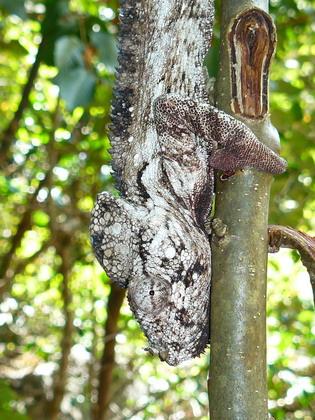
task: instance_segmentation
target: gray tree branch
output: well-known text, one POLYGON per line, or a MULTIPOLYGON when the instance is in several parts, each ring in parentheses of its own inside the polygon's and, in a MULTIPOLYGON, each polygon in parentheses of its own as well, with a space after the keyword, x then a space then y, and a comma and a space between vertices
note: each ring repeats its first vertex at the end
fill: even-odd
POLYGON ((278 252, 281 247, 285 248, 296 249, 299 253, 303 264, 306 268, 309 274, 310 278, 311 285, 313 292, 313 300, 315 306, 315 238, 302 232, 296 230, 290 227, 281 226, 277 225, 269 225, 268 229, 269 239, 269 252, 278 252))
MULTIPOLYGON (((211 363, 209 376, 210 419, 222 419, 263 420, 268 419, 266 369, 266 283, 268 211, 271 175, 250 170, 245 170, 223 182, 218 179, 216 185, 216 207, 214 229, 212 240, 213 271, 211 297, 211 363)), ((272 55, 275 41, 274 28, 267 14, 256 7, 268 10, 268 1, 245 1, 223 0, 222 4, 220 69, 216 89, 216 103, 218 107, 236 116, 248 125, 262 142, 277 151, 278 146, 278 136, 270 122, 267 112, 268 106, 268 64, 272 55)))
POLYGON ((104 420, 106 417, 108 405, 110 401, 112 376, 114 365, 115 367, 115 339, 118 329, 118 322, 120 310, 125 296, 125 290, 117 287, 115 284, 111 284, 111 289, 107 305, 107 317, 104 330, 104 348, 100 363, 99 380, 97 395, 97 402, 94 407, 93 412, 93 420, 104 420))
POLYGON ((46 415, 49 420, 57 420, 59 417, 61 404, 65 393, 68 374, 68 370, 70 354, 72 344, 73 326, 73 315, 71 307, 72 297, 70 282, 70 277, 73 261, 72 249, 71 248, 72 236, 60 230, 54 230, 54 246, 61 259, 60 269, 59 270, 62 275, 61 293, 63 304, 64 326, 62 330, 62 336, 60 344, 61 350, 61 356, 57 372, 55 374, 53 386, 52 399, 47 402, 47 410, 46 415))

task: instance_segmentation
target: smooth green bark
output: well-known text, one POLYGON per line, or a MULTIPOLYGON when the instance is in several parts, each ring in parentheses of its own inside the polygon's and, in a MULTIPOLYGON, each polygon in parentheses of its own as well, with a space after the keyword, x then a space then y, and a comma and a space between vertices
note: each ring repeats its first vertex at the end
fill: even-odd
MULTIPOLYGON (((215 218, 227 225, 225 234, 214 234, 212 239, 213 261, 213 272, 211 298, 211 363, 209 375, 210 420, 262 420, 268 418, 266 367, 266 295, 267 241, 268 212, 271 176, 254 170, 246 170, 223 182, 218 180, 216 184, 216 209, 215 218)), ((216 88, 217 96, 215 105, 233 115, 230 104, 231 97, 230 78, 230 65, 226 37, 232 18, 241 11, 250 7, 258 7, 267 11, 268 3, 264 1, 244 1, 222 0, 221 53, 220 69, 216 88)), ((262 121, 254 121, 243 120, 255 133, 262 142, 277 150, 279 142, 277 133, 267 117, 262 121)))

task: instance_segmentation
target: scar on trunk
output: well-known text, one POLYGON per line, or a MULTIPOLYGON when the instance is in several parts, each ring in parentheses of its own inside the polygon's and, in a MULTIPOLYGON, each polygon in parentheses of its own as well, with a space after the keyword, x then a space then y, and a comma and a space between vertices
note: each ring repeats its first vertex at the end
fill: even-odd
POLYGON ((250 119, 263 119, 268 112, 268 79, 270 63, 275 50, 276 42, 276 31, 271 17, 263 11, 257 8, 252 8, 236 16, 228 34, 228 40, 230 56, 231 68, 232 101, 231 106, 234 113, 250 119))

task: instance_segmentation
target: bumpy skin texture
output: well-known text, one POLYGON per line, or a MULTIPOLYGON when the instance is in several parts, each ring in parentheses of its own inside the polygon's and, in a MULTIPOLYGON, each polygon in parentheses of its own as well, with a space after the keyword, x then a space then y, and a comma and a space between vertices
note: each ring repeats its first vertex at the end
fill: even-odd
POLYGON ((212 198, 211 189, 213 168, 229 172, 248 167, 276 174, 285 171, 286 162, 261 143, 244 124, 211 106, 172 94, 159 96, 153 104, 154 120, 158 136, 158 148, 152 158, 139 172, 138 183, 143 199, 142 204, 125 199, 114 199, 104 192, 99 195, 92 215, 91 230, 92 243, 97 259, 113 280, 121 286, 128 288, 128 299, 131 307, 149 341, 149 350, 173 366, 192 357, 198 356, 205 348, 209 340, 209 300, 211 269, 211 252, 208 238, 204 225, 210 209, 212 198))

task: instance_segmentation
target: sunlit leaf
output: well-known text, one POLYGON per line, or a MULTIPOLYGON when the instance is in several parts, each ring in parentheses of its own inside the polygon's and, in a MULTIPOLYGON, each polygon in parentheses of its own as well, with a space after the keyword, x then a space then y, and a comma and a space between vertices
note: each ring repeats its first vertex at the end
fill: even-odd
POLYGON ((16 394, 12 389, 5 381, 1 379, 0 382, 0 416, 1 420, 29 420, 31 419, 27 416, 19 413, 12 407, 12 403, 17 402, 18 398, 16 394))
POLYGON ((0 0, 0 8, 1 8, 7 12, 7 13, 16 15, 23 19, 27 18, 26 10, 25 12, 24 0, 13 0, 15 1, 9 0, 0 0))
POLYGON ((33 221, 36 225, 40 227, 44 227, 48 225, 49 221, 49 216, 44 212, 40 210, 36 210, 32 215, 33 221))
POLYGON ((73 36, 63 36, 56 41, 54 53, 55 64, 59 69, 63 70, 76 68, 84 65, 83 57, 82 55, 83 49, 83 45, 81 41, 77 37, 73 36))
POLYGON ((92 42, 98 50, 100 59, 107 67, 110 71, 114 71, 117 64, 117 51, 116 40, 113 35, 103 32, 91 32, 91 40, 92 42))
POLYGON ((61 97, 66 101, 68 109, 72 110, 78 106, 84 106, 88 105, 92 98, 94 93, 96 82, 96 77, 92 72, 81 67, 60 71, 58 75, 55 79, 55 83, 59 85, 61 97))

